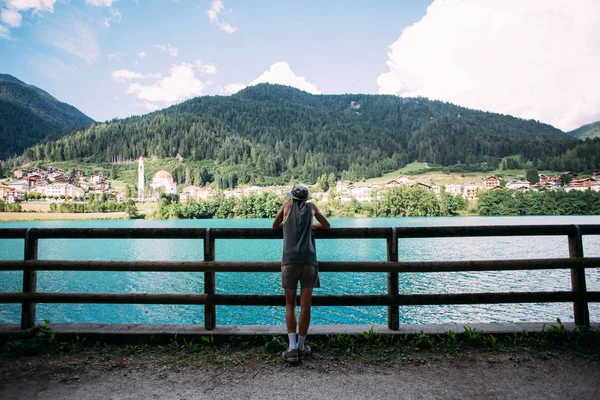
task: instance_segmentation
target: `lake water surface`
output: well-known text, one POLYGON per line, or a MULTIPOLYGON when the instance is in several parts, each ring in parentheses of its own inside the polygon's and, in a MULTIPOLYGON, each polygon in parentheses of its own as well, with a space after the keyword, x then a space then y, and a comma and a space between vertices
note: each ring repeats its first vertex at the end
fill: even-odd
MULTIPOLYGON (((568 257, 568 245, 565 237, 516 237, 400 239, 398 244, 400 261, 471 260, 494 260, 568 257)), ((400 294, 570 290, 569 270, 530 271, 400 274, 400 294)), ((60 292, 169 293, 203 293, 203 273, 67 272, 39 271, 38 276, 38 291, 60 292)), ((203 260, 203 240, 154 240, 54 239, 39 241, 39 259, 97 260, 203 260)), ((47 319, 54 323, 132 323, 203 324, 203 306, 167 305, 38 304, 38 322, 47 319)), ((400 308, 400 323, 451 323, 553 321, 558 317, 565 321, 573 321, 572 303, 546 304, 528 304, 465 306, 412 306, 400 308)), ((600 216, 571 216, 545 217, 444 217, 332 219, 332 227, 371 227, 499 225, 600 224, 600 216)), ((153 221, 147 220, 30 222, 0 223, 0 228, 32 227, 109 228, 138 227, 270 227, 272 221, 265 219, 230 219, 226 220, 195 220, 153 221)), ((317 240, 318 258, 322 261, 383 261, 387 258, 384 239, 361 239, 357 240, 317 240)), ((315 290, 315 294, 374 294, 387 292, 386 273, 321 273, 321 289, 315 290)), ((217 240, 216 245, 216 260, 275 261, 281 258, 282 240, 217 240)), ((279 273, 216 273, 217 293, 259 294, 281 294, 279 273)), ((385 307, 314 307, 312 319, 313 324, 386 324, 387 311, 385 307)), ((217 324, 285 324, 285 307, 239 307, 217 306, 217 324)), ((23 240, 0 240, 0 259, 23 259, 23 240)), ((22 272, 0 272, 0 292, 22 291, 22 272)), ((20 319, 20 305, 0 304, 0 323, 18 323, 20 319)), ((588 257, 600 257, 600 236, 584 236, 584 254, 588 257)), ((600 291, 600 270, 586 272, 588 290, 600 291)), ((590 304, 590 320, 600 322, 600 304, 590 304)))

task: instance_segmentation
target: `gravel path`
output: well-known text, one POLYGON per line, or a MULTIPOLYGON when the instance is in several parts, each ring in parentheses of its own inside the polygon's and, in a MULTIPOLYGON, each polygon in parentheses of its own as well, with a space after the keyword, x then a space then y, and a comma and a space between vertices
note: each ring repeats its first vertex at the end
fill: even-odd
POLYGON ((549 359, 515 355, 478 353, 460 360, 444 359, 422 359, 403 364, 396 362, 385 365, 374 365, 336 357, 315 359, 296 366, 290 366, 277 359, 244 362, 240 365, 222 365, 192 361, 153 359, 131 356, 118 362, 69 357, 60 360, 32 358, 28 359, 4 360, 0 363, 3 371, 0 377, 0 398, 5 400, 18 399, 187 399, 280 399, 378 399, 382 398, 427 399, 600 399, 600 361, 562 356, 549 359))

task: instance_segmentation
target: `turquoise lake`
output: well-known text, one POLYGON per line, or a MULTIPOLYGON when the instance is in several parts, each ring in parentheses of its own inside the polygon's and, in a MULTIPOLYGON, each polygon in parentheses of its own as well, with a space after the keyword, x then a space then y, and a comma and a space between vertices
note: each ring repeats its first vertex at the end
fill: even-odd
MULTIPOLYGON (((494 260, 568 257, 567 237, 515 237, 399 239, 399 260, 411 261, 442 260, 494 260)), ((570 290, 569 270, 536 271, 400 274, 400 294, 570 290)), ((201 293, 203 289, 203 273, 67 272, 54 272, 38 271, 38 291, 61 292, 172 293, 201 293)), ((98 260, 203 260, 203 240, 132 240, 70 239, 66 240, 39 240, 39 259, 98 260)), ((38 304, 37 321, 49 320, 53 323, 132 323, 155 324, 203 324, 203 306, 168 305, 38 304)), ((558 317, 565 321, 574 321, 571 303, 546 304, 527 304, 464 306, 413 306, 400 308, 400 322, 413 324, 544 321, 553 321, 558 317)), ((376 227, 494 225, 594 224, 600 224, 600 216, 545 216, 541 217, 452 217, 331 219, 332 227, 376 227)), ((144 220, 28 222, 0 223, 0 228, 34 227, 107 228, 138 227, 271 227, 271 219, 232 219, 228 220, 191 220, 157 221, 144 220)), ((386 257, 385 239, 364 239, 360 240, 317 240, 318 259, 322 261, 384 261, 386 257)), ((365 294, 386 293, 386 273, 321 273, 321 289, 315 290, 315 294, 365 294)), ((217 240, 216 245, 216 260, 277 261, 281 257, 282 240, 217 240)), ((281 294, 279 273, 216 273, 217 293, 260 294, 281 294)), ((314 307, 312 318, 313 324, 386 324, 387 312, 386 307, 314 307)), ((217 306, 217 324, 243 325, 248 324, 285 325, 285 307, 241 307, 217 306)), ((23 240, 0 240, 0 260, 23 259, 23 240)), ((0 272, 0 292, 22 291, 22 272, 0 272)), ((0 304, 0 323, 20 323, 20 305, 0 304)), ((586 257, 600 257, 600 236, 584 236, 584 253, 586 257)), ((600 270, 596 269, 586 273, 588 290, 600 291, 600 270)), ((590 320, 600 322, 600 304, 590 304, 590 320)))

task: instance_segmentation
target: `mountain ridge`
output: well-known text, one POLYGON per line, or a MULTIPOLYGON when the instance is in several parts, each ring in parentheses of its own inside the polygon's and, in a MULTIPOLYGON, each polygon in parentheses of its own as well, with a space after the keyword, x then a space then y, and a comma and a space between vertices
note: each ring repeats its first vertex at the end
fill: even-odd
POLYGON ((0 158, 5 158, 12 155, 20 153, 26 148, 42 141, 51 135, 60 136, 60 132, 76 126, 85 126, 95 121, 82 113, 73 106, 58 100, 42 89, 24 82, 11 75, 5 74, 0 74, 0 139, 6 144, 0 151, 0 158))
POLYGON ((597 160, 586 155, 588 147, 571 152, 580 142, 550 125, 509 116, 469 109, 460 106, 422 98, 410 99, 387 95, 347 94, 341 95, 313 95, 294 88, 270 84, 260 84, 245 89, 232 96, 201 96, 145 115, 113 120, 107 123, 94 123, 85 129, 24 150, 22 159, 29 161, 43 160, 58 161, 75 159, 108 162, 115 159, 135 159, 139 156, 165 158, 182 158, 196 166, 201 165, 203 176, 213 176, 223 188, 242 183, 283 183, 298 179, 313 183, 322 174, 334 174, 353 180, 371 178, 396 169, 415 159, 441 165, 467 164, 483 170, 494 170, 504 157, 518 154, 539 168, 561 170, 595 168, 597 160))

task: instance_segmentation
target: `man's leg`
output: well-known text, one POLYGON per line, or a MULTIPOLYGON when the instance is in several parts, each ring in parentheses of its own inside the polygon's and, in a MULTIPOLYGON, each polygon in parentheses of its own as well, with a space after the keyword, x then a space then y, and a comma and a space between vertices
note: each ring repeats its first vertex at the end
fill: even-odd
MULTIPOLYGON (((300 304, 301 308, 299 323, 299 336, 305 337, 307 334, 309 328, 311 315, 312 297, 313 288, 301 288, 300 304)), ((294 323, 295 321, 295 313, 294 315, 294 323)), ((288 333, 289 331, 289 324, 288 326, 288 333)))
POLYGON ((285 289, 286 307, 286 324, 288 333, 296 333, 297 322, 296 317, 296 305, 297 289, 285 289))

